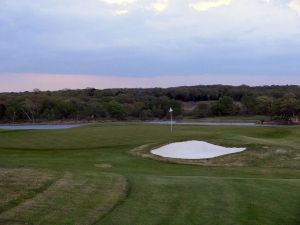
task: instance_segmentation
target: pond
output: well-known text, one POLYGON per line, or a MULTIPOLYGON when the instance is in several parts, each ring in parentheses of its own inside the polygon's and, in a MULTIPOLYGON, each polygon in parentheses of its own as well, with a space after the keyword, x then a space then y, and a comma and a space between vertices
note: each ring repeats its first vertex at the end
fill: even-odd
MULTIPOLYGON (((269 125, 264 125, 255 123, 245 122, 179 122, 173 121, 173 125, 191 125, 208 126, 271 126, 269 125)), ((149 122, 144 122, 150 124, 166 125, 170 125, 170 121, 147 121, 149 122)))
POLYGON ((64 129, 68 129, 83 126, 81 125, 72 125, 54 124, 30 124, 12 125, 0 124, 0 129, 4 129, 21 130, 47 130, 64 129))

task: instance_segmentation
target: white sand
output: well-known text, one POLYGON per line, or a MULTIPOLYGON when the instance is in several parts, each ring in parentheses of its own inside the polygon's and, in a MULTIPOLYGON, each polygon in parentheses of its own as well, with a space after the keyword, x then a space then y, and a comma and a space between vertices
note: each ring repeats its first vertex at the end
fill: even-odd
POLYGON ((187 141, 185 142, 178 142, 166 145, 151 151, 152 154, 160 156, 169 158, 184 159, 206 159, 229 154, 245 151, 247 149, 245 148, 228 148, 211 144, 206 142, 200 141, 187 141))

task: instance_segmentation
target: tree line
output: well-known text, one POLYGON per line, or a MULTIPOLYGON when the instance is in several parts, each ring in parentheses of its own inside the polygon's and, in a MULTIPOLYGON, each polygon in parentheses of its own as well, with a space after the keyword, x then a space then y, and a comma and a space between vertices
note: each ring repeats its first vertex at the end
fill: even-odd
POLYGON ((168 117, 168 111, 171 106, 174 110, 174 116, 180 118, 189 116, 197 118, 201 117, 220 116, 257 115, 262 115, 269 116, 274 120, 288 121, 300 114, 300 86, 272 86, 250 87, 245 85, 239 86, 209 85, 211 86, 199 86, 167 88, 131 89, 111 89, 99 90, 92 88, 88 88, 80 90, 40 91, 37 89, 31 92, 13 93, 0 93, 0 120, 3 122, 10 122, 29 121, 33 122, 42 121, 67 120, 103 120, 108 119, 123 120, 140 119, 138 120, 162 119, 168 117), (193 110, 189 111, 185 110, 184 105, 186 102, 194 104, 193 110))

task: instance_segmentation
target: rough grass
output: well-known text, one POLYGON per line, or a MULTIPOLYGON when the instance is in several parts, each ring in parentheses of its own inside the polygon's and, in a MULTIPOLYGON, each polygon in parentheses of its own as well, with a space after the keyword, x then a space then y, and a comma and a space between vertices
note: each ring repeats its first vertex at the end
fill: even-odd
POLYGON ((135 148, 130 151, 131 154, 145 158, 163 161, 165 162, 183 164, 195 165, 210 166, 244 166, 242 167, 249 166, 280 167, 299 168, 299 158, 300 156, 299 151, 294 149, 287 146, 285 148, 279 147, 272 147, 260 145, 249 145, 245 151, 240 153, 230 154, 210 159, 189 160, 185 159, 178 159, 162 157, 152 154, 151 150, 158 148, 169 143, 161 143, 159 144, 149 144, 140 146, 135 148))
POLYGON ((16 205, 21 203, 27 199, 29 199, 46 189, 58 178, 58 174, 48 171, 43 170, 23 169, 18 169, 0 168, 0 213, 11 208, 15 207, 16 205))
POLYGON ((126 181, 123 176, 112 174, 104 174, 96 179, 92 176, 88 176, 76 175, 66 171, 61 178, 57 180, 45 190, 26 200, 14 207, 1 213, 0 216, 0 224, 9 224, 14 223, 38 225, 49 225, 62 224, 66 225, 70 224, 92 224, 96 222, 104 215, 111 210, 116 203, 125 196, 127 185, 126 181))
MULTIPOLYGON (((168 126, 125 123, 108 123, 66 130, 36 131, 0 131, 0 167, 51 171, 60 175, 60 179, 55 178, 53 183, 33 196, 17 203, 0 213, 1 224, 9 225, 28 224, 53 224, 57 225, 78 224, 86 225, 117 224, 127 225, 168 224, 253 225, 299 225, 300 199, 300 127, 236 127, 220 126, 216 127, 200 126, 175 126, 173 134, 170 134, 168 126), (210 160, 205 163, 210 166, 202 165, 187 165, 144 158, 130 153, 132 149, 144 145, 157 145, 174 141, 189 140, 193 139, 207 141, 218 145, 242 147, 248 147, 246 152, 210 160), (128 182, 128 192, 124 198, 124 191, 125 177, 128 182)), ((4 190, 2 196, 9 192, 9 184, 0 182, 4 190)), ((20 178, 19 182, 25 187, 29 182, 20 178)), ((22 188, 16 188, 16 193, 22 195, 22 188)))

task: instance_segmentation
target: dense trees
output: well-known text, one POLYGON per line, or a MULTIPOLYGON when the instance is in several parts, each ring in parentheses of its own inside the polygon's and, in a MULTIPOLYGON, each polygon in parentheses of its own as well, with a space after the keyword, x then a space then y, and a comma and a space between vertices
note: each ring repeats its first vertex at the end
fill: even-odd
POLYGON ((272 109, 273 117, 274 117, 281 120, 288 121, 292 120, 290 119, 300 114, 300 103, 299 99, 297 99, 295 95, 291 93, 289 93, 287 94, 281 98, 275 100, 273 104, 272 109))
POLYGON ((220 97, 218 101, 208 103, 204 102, 199 103, 197 107, 193 113, 199 117, 218 116, 248 115, 261 115, 270 116, 272 120, 291 122, 292 119, 296 119, 300 112, 300 98, 294 93, 278 94, 280 93, 276 92, 276 97, 272 96, 263 96, 251 95, 247 94, 241 98, 241 102, 235 101, 230 97, 226 96, 220 97))
POLYGON ((221 96, 218 101, 212 105, 211 110, 212 110, 212 114, 216 116, 230 116, 235 115, 238 113, 239 109, 237 105, 236 105, 231 97, 227 96, 221 96))
POLYGON ((132 119, 152 119, 157 118, 162 119, 168 116, 169 107, 174 108, 174 117, 181 117, 187 115, 195 117, 223 116, 246 115, 265 115, 269 116, 275 120, 290 121, 300 113, 300 87, 296 86, 272 86, 258 87, 240 86, 236 87, 230 86, 214 85, 212 86, 204 86, 182 87, 162 89, 163 88, 141 89, 114 89, 98 90, 93 88, 89 88, 82 90, 63 90, 54 92, 35 90, 33 92, 13 93, 4 93, 0 94, 0 120, 6 122, 31 121, 31 122, 49 120, 82 120, 115 119, 119 120, 132 119), (195 106, 194 109, 187 114, 185 109, 182 105, 183 101, 195 106))
POLYGON ((4 104, 0 104, 0 119, 2 119, 5 115, 6 110, 6 106, 4 104))
POLYGON ((253 115, 257 114, 258 107, 257 109, 258 103, 258 98, 257 100, 256 96, 252 95, 246 95, 242 97, 241 102, 243 106, 244 112, 244 113, 249 115, 253 115))
POLYGON ((126 118, 128 114, 127 113, 127 109, 120 103, 116 101, 112 101, 108 103, 108 105, 107 109, 110 116, 114 118, 119 119, 121 120, 126 118))

